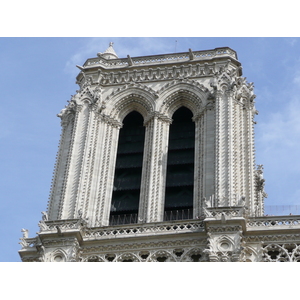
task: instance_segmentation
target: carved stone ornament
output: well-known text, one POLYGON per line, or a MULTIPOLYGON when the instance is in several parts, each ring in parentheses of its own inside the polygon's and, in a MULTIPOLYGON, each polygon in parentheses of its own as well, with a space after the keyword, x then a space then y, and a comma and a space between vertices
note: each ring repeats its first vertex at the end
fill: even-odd
POLYGON ((295 243, 291 244, 270 244, 263 247, 263 257, 264 261, 269 262, 300 262, 300 245, 294 244, 295 243))
POLYGON ((254 85, 242 77, 242 68, 235 51, 227 47, 208 50, 147 56, 118 58, 111 43, 106 51, 84 62, 76 79, 80 87, 57 116, 61 119, 62 130, 56 160, 47 210, 43 211, 36 237, 28 238, 28 229, 22 229, 20 257, 24 261, 71 262, 194 262, 211 261, 224 262, 235 261, 300 261, 300 216, 264 216, 265 182, 262 165, 256 166, 254 132, 255 99, 254 85), (134 124, 136 114, 140 115, 139 129, 134 124))
POLYGON ((256 170, 255 171, 255 177, 256 189, 257 193, 260 193, 263 198, 267 198, 268 195, 267 194, 265 191, 264 186, 265 188, 265 179, 263 177, 263 165, 258 165, 256 170))
POLYGON ((152 95, 154 99, 158 97, 157 93, 151 88, 143 84, 139 83, 131 83, 123 86, 112 91, 110 95, 105 98, 105 103, 106 103, 113 97, 114 97, 123 92, 130 89, 135 89, 139 90, 144 91, 151 94, 152 95))
POLYGON ((30 245, 29 244, 26 240, 25 238, 20 238, 20 240, 19 244, 21 245, 22 249, 26 248, 30 245))
POLYGON ((38 223, 39 229, 40 227, 40 232, 44 231, 49 230, 49 228, 45 222, 46 221, 42 220, 38 223))
POLYGON ((23 239, 28 238, 28 229, 22 229, 21 231, 23 234, 23 238, 25 238, 23 239))
POLYGON ((76 111, 76 103, 74 99, 74 96, 71 97, 73 98, 69 101, 69 104, 62 109, 59 114, 56 115, 60 118, 61 118, 62 122, 66 121, 66 120, 70 114, 74 114, 76 111))

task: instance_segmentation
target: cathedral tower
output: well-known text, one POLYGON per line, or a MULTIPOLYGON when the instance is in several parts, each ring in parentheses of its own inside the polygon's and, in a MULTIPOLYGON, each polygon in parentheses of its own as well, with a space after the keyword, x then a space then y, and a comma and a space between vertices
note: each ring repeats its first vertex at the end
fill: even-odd
POLYGON ((60 113, 62 131, 48 207, 39 224, 40 230, 36 238, 28 238, 26 230, 21 240, 22 248, 19 252, 23 261, 237 261, 262 259, 260 238, 247 248, 247 237, 251 236, 251 227, 247 224, 263 217, 265 192, 262 166, 256 166, 254 151, 254 117, 257 112, 254 105, 253 84, 242 77, 242 68, 235 51, 227 47, 210 50, 150 56, 118 58, 111 42, 107 51, 87 60, 81 67, 77 80, 79 89, 60 113))

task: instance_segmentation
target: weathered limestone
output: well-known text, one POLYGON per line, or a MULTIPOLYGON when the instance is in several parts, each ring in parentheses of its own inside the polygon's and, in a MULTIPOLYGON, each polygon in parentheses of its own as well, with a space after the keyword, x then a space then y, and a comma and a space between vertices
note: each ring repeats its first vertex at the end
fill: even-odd
POLYGON ((40 231, 35 238, 29 238, 26 230, 20 243, 23 247, 19 252, 23 261, 277 261, 299 261, 300 227, 300 217, 264 217, 264 182, 262 165, 256 167, 254 151, 254 117, 257 113, 254 104, 253 84, 242 77, 241 65, 235 52, 229 48, 219 48, 211 50, 151 56, 119 59, 111 44, 104 53, 99 53, 97 58, 89 59, 81 66, 77 81, 79 89, 66 106, 58 115, 61 119, 62 132, 47 211, 39 223, 40 231), (169 130, 174 112, 184 105, 192 112, 195 126, 193 217, 187 220, 164 221, 164 209, 169 130), (124 118, 132 111, 137 111, 144 119, 145 137, 140 198, 137 223, 111 226, 109 220, 119 133, 124 118))

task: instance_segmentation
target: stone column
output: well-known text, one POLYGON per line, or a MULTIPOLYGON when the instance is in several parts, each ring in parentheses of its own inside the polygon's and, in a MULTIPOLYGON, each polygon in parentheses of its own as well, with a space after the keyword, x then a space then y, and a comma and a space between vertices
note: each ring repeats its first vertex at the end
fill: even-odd
POLYGON ((145 223, 147 219, 147 215, 149 204, 149 198, 148 198, 150 191, 150 182, 152 166, 151 167, 152 157, 152 148, 154 136, 153 131, 154 133, 154 125, 153 116, 149 119, 144 122, 145 130, 145 137, 143 157, 142 176, 141 182, 140 197, 138 217, 138 223, 145 223))
POLYGON ((102 146, 105 135, 105 124, 102 119, 101 115, 94 113, 94 129, 93 127, 94 136, 93 143, 91 147, 88 155, 91 159, 90 163, 89 170, 88 190, 86 196, 85 215, 88 219, 89 226, 99 226, 99 221, 96 214, 97 208, 98 189, 101 181, 101 172, 103 168, 101 168, 102 158, 103 157, 102 152, 103 149, 102 146))
POLYGON ((113 119, 108 116, 102 116, 101 127, 101 132, 103 129, 103 135, 98 143, 98 147, 102 147, 97 152, 101 154, 100 161, 97 162, 99 167, 97 176, 98 180, 97 185, 97 193, 92 212, 93 216, 93 223, 97 226, 105 226, 109 225, 109 219, 114 177, 117 151, 118 144, 119 130, 123 124, 113 119))
POLYGON ((194 204, 194 218, 200 218, 203 214, 203 204, 204 199, 209 197, 214 194, 215 190, 215 118, 215 111, 212 103, 209 103, 200 113, 193 118, 195 122, 195 159, 194 204))
POLYGON ((230 199, 232 191, 232 172, 231 168, 232 156, 231 150, 232 131, 231 108, 231 100, 225 92, 218 91, 216 98, 216 165, 215 163, 216 171, 216 179, 215 196, 216 200, 215 204, 218 206, 225 206, 230 205, 230 199))
POLYGON ((88 220, 91 224, 93 213, 90 209, 91 205, 93 205, 95 197, 94 193, 95 187, 95 180, 97 183, 97 172, 99 168, 99 159, 98 155, 99 151, 98 147, 99 135, 101 141, 101 135, 99 131, 99 119, 95 110, 98 107, 95 105, 90 107, 90 121, 87 128, 87 137, 83 154, 82 165, 79 183, 78 188, 78 195, 75 207, 75 217, 77 217, 78 210, 82 212, 82 217, 88 220))
POLYGON ((61 117, 61 121, 62 131, 59 146, 58 152, 56 157, 56 161, 49 200, 48 205, 48 215, 50 220, 54 220, 59 218, 59 212, 60 202, 63 201, 62 196, 68 163, 71 156, 71 149, 74 126, 75 113, 73 109, 69 107, 68 109, 64 109, 58 116, 61 117))
POLYGON ((253 160, 252 147, 251 130, 249 130, 249 122, 248 115, 243 109, 241 105, 236 101, 234 93, 230 88, 230 90, 218 91, 216 99, 216 192, 215 194, 217 206, 232 206, 239 205, 241 197, 246 197, 248 203, 251 196, 247 190, 250 180, 252 169, 251 164, 253 160))
POLYGON ((78 189, 80 180, 80 176, 81 172, 84 152, 87 136, 87 130, 89 122, 90 113, 89 102, 85 101, 80 105, 76 105, 76 113, 74 125, 74 130, 72 140, 70 155, 66 172, 65 183, 62 193, 62 200, 60 204, 59 219, 67 219, 76 217, 75 209, 79 191, 78 189))
POLYGON ((256 203, 258 205, 255 205, 255 200, 254 202, 255 196, 255 165, 254 132, 254 127, 252 110, 248 108, 245 109, 246 118, 245 122, 247 132, 245 135, 247 138, 247 160, 246 159, 247 167, 247 176, 246 178, 247 182, 248 198, 249 200, 248 205, 250 209, 250 215, 253 216, 260 216, 259 209, 260 204, 256 203))
POLYGON ((144 202, 145 204, 148 197, 146 212, 146 222, 154 222, 163 221, 166 177, 167 157, 168 149, 169 127, 172 120, 156 111, 147 122, 147 127, 151 128, 152 137, 147 137, 148 141, 146 153, 148 160, 147 164, 147 174, 144 178, 148 180, 146 189, 143 190, 144 195, 147 195, 144 202))

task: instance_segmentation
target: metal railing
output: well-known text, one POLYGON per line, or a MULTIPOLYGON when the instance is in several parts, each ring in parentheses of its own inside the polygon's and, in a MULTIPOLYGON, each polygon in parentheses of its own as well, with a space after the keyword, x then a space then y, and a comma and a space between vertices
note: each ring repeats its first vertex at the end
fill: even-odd
POLYGON ((265 205, 264 210, 264 215, 272 216, 272 215, 276 216, 293 215, 300 215, 300 205, 265 205))
POLYGON ((112 215, 110 216, 109 225, 118 225, 129 224, 133 224, 137 223, 138 219, 138 215, 137 213, 134 213, 130 214, 124 214, 112 215))
POLYGON ((193 209, 177 209, 179 210, 175 210, 165 211, 164 214, 164 221, 180 220, 191 219, 193 218, 193 209))
MULTIPOLYGON (((181 209, 166 211, 164 213, 164 221, 181 220, 193 219, 193 210, 194 209, 191 208, 187 209, 181 209)), ((117 225, 130 224, 134 224, 138 222, 138 214, 136 213, 133 213, 129 214, 125 214, 111 215, 110 217, 109 224, 110 226, 117 225)))

